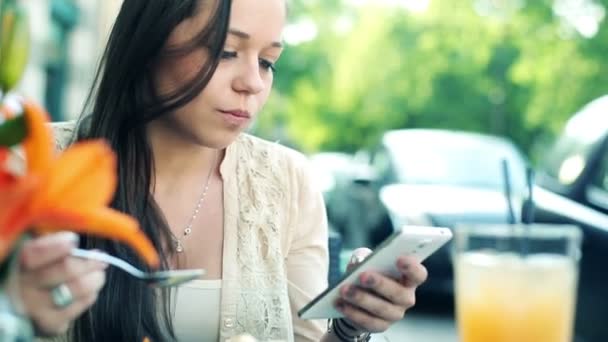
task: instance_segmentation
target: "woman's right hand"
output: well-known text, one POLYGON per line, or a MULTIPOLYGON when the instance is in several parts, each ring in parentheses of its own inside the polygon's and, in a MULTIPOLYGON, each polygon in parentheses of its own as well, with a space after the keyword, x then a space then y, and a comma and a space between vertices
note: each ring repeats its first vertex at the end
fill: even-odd
POLYGON ((79 259, 70 256, 71 249, 78 245, 78 236, 70 232, 61 232, 40 237, 27 241, 23 246, 20 257, 20 273, 18 277, 19 294, 24 313, 33 321, 37 334, 41 336, 52 336, 65 333, 73 321, 96 301, 98 294, 105 282, 105 270, 108 265, 97 261, 79 259))

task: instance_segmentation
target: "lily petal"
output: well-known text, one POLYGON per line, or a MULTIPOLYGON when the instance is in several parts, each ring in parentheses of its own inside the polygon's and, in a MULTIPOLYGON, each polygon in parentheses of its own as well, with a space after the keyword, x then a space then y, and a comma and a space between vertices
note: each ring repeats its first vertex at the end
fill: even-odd
POLYGON ((0 147, 0 166, 3 166, 6 161, 7 161, 9 153, 9 149, 8 148, 0 147))
POLYGON ((0 193, 0 201, 2 210, 0 210, 0 260, 3 260, 6 255, 11 249, 14 243, 23 232, 28 229, 32 220, 32 216, 29 207, 33 195, 36 189, 37 181, 33 176, 20 179, 16 179, 8 185, 2 186, 0 193))
POLYGON ((27 126, 27 136, 23 144, 26 156, 28 173, 42 173, 46 172, 54 157, 54 142, 50 128, 47 124, 49 121, 49 117, 45 110, 31 101, 24 101, 24 114, 27 126))
POLYGON ((0 147, 0 189, 1 189, 5 186, 11 183, 15 180, 15 177, 10 173, 4 170, 8 158, 9 152, 8 148, 4 148, 0 147))
POLYGON ((61 202, 83 207, 107 205, 111 200, 117 184, 116 173, 116 159, 110 147, 104 141, 90 141, 74 144, 61 154, 51 167, 48 173, 48 181, 45 193, 40 199, 48 203, 56 203, 61 202))
POLYGON ((2 170, 0 170, 0 189, 4 188, 6 186, 11 183, 15 181, 15 177, 11 174, 2 170))
POLYGON ((89 234, 99 237, 115 240, 125 243, 135 250, 143 259, 146 263, 152 267, 158 267, 159 263, 159 257, 154 247, 143 232, 139 228, 137 221, 130 216, 106 207, 92 208, 81 208, 76 209, 70 208, 53 207, 45 210, 43 214, 36 217, 34 226, 42 228, 40 231, 48 232, 64 230, 71 230, 78 233, 89 234), (40 225, 36 225, 39 221, 40 225))

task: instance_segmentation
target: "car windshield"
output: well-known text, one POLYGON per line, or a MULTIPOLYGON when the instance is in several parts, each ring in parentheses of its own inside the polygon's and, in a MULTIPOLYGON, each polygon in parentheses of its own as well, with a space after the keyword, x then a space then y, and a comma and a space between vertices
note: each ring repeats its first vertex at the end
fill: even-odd
POLYGON ((440 136, 430 136, 407 142, 396 138, 388 147, 394 161, 398 180, 403 183, 414 184, 430 184, 464 186, 502 190, 504 186, 502 170, 502 159, 508 160, 512 188, 518 192, 525 187, 525 162, 514 146, 499 139, 462 133, 440 136))

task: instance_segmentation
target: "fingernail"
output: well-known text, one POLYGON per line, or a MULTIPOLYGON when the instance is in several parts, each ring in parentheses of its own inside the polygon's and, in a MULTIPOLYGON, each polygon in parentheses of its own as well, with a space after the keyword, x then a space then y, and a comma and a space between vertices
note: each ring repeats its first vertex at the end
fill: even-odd
POLYGON ((356 291, 354 287, 353 286, 349 286, 347 289, 346 293, 345 293, 347 297, 351 298, 354 297, 356 291))
POLYGON ((367 279, 365 279, 365 283, 367 286, 371 286, 375 285, 376 282, 375 277, 371 276, 367 276, 367 279))
POLYGON ((64 231, 62 238, 68 241, 69 241, 75 245, 78 245, 79 241, 79 235, 75 233, 70 231, 66 231, 65 233, 64 231))

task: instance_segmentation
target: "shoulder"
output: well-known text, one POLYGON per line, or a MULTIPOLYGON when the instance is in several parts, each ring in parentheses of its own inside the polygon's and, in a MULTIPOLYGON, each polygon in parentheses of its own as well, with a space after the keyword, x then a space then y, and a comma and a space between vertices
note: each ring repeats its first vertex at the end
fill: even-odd
POLYGON ((247 134, 241 134, 236 141, 239 150, 239 154, 249 156, 249 160, 255 163, 262 163, 267 165, 280 167, 284 171, 291 173, 300 173, 307 169, 308 161, 307 157, 302 153, 293 149, 283 145, 278 142, 273 142, 247 134))
POLYGON ((77 121, 72 121, 54 122, 50 124, 54 136, 56 149, 61 150, 65 149, 68 146, 74 141, 76 128, 77 128, 77 121))

